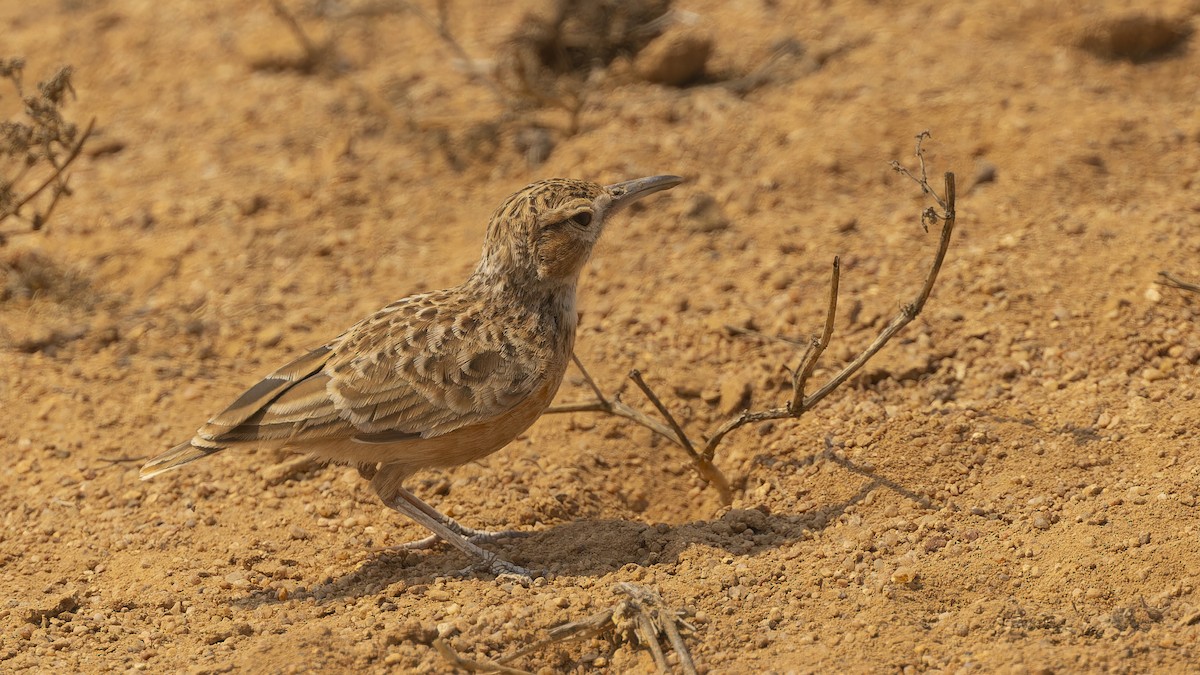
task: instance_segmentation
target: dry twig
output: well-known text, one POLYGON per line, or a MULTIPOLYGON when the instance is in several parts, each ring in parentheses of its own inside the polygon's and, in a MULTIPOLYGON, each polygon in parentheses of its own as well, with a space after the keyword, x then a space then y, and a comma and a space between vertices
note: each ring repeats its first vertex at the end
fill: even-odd
POLYGON ((628 597, 612 606, 580 620, 566 623, 550 629, 547 637, 493 662, 472 661, 459 655, 443 640, 435 640, 434 646, 449 664, 473 672, 499 672, 514 675, 528 672, 505 665, 517 659, 542 650, 551 644, 576 639, 584 639, 610 634, 619 642, 645 646, 649 649, 660 672, 669 673, 670 669, 661 640, 663 636, 676 654, 683 672, 688 675, 696 675, 697 669, 683 639, 683 631, 694 632, 695 628, 684 619, 688 613, 668 608, 658 593, 644 587, 625 582, 614 585, 614 590, 628 597))
POLYGON ((26 121, 11 120, 0 122, 0 224, 11 218, 26 223, 28 229, 0 231, 0 246, 12 235, 40 230, 51 216, 61 197, 71 195, 66 170, 78 157, 94 128, 94 119, 80 132, 75 124, 64 119, 62 113, 67 94, 75 94, 70 81, 71 67, 60 68, 49 80, 37 84, 37 94, 27 94, 23 86, 24 61, 20 59, 0 59, 0 79, 7 79, 23 104, 26 121))
POLYGON ((1200 293, 1200 285, 1190 282, 1184 281, 1170 272, 1166 271, 1160 271, 1159 276, 1163 278, 1158 282, 1164 285, 1188 291, 1200 293))
POLYGON ((832 339, 837 308, 840 273, 839 258, 834 259, 831 277, 827 313, 822 333, 809 344, 798 367, 792 373, 792 397, 784 406, 756 411, 746 411, 725 421, 707 440, 700 451, 635 369, 629 376, 671 426, 666 426, 615 399, 606 397, 576 357, 575 362, 598 400, 590 402, 554 406, 546 412, 601 412, 626 418, 648 428, 684 449, 692 460, 699 475, 718 488, 723 504, 732 503, 729 483, 713 463, 716 449, 729 433, 747 424, 782 419, 797 419, 849 379, 920 313, 928 299, 946 255, 955 223, 955 182, 953 172, 944 174, 944 193, 940 194, 929 184, 922 143, 931 136, 927 130, 917 136, 915 153, 919 162, 919 175, 915 175, 894 160, 891 164, 893 169, 913 180, 940 208, 928 207, 921 215, 922 225, 928 231, 928 224, 942 222, 938 248, 922 285, 913 301, 902 306, 899 312, 870 345, 826 383, 809 396, 805 394, 808 382, 820 358, 832 339))
MULTIPOLYGON (((577 356, 573 354, 572 359, 596 397, 594 401, 553 406, 545 412, 550 413, 589 412, 600 412, 628 419, 655 432, 677 444, 687 452, 693 461, 698 472, 704 479, 718 489, 723 502, 728 503, 732 500, 732 490, 723 473, 708 459, 696 451, 694 446, 682 431, 677 435, 678 424, 673 423, 673 427, 669 427, 650 417, 641 411, 625 404, 616 396, 610 398, 603 393, 577 356)), ((641 380, 640 373, 635 370, 629 376, 637 382, 641 380)), ((643 380, 639 386, 645 392, 651 391, 643 380)), ((660 402, 656 405, 662 411, 666 409, 660 402)), ((659 400, 650 393, 652 403, 659 400)))
POLYGON ((459 655, 448 642, 441 638, 434 640, 433 645, 438 652, 450 666, 471 672, 492 673, 503 673, 507 675, 532 675, 529 671, 513 668, 492 662, 472 660, 459 655))

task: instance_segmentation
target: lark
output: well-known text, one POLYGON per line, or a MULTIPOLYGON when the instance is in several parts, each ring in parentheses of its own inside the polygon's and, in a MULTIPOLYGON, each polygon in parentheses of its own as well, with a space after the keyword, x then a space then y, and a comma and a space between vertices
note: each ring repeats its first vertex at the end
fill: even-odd
POLYGON ((323 461, 355 466, 384 504, 431 530, 435 535, 414 544, 421 547, 442 538, 494 574, 529 576, 526 570, 477 545, 516 533, 475 531, 442 514, 404 487, 405 480, 421 469, 450 467, 477 460, 500 450, 537 420, 553 399, 571 359, 577 325, 576 290, 581 271, 610 217, 630 203, 683 182, 679 176, 659 175, 604 186, 583 180, 553 179, 536 182, 509 197, 494 213, 488 225, 481 259, 468 280, 456 287, 404 297, 367 317, 331 341, 270 373, 200 428, 190 440, 149 461, 140 471, 143 480, 230 448, 284 448, 323 461))

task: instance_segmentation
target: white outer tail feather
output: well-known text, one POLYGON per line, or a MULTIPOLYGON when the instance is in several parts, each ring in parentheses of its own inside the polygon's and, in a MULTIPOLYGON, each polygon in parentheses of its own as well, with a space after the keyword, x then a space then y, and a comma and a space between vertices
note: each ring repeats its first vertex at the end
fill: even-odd
POLYGON ((207 448, 195 446, 189 441, 179 445, 147 462, 140 470, 140 480, 147 480, 161 474, 178 468, 184 465, 215 453, 220 448, 207 448))

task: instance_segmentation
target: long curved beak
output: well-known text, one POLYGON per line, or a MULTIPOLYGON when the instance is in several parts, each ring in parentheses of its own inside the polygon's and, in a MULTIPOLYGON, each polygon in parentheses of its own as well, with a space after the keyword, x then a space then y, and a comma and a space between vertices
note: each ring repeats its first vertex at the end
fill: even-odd
POLYGON ((605 188, 612 196, 612 201, 609 209, 610 213, 626 206, 648 195, 675 187, 683 182, 684 178, 673 175, 659 175, 630 180, 610 185, 605 188))

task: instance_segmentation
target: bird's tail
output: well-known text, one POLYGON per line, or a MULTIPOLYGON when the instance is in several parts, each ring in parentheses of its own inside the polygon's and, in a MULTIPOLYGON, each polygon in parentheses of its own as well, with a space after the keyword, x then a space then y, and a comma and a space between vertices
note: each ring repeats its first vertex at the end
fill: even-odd
POLYGON ((141 480, 146 480, 163 473, 218 452, 224 448, 217 447, 206 447, 195 445, 194 439, 177 446, 148 462, 141 468, 140 475, 141 480))

